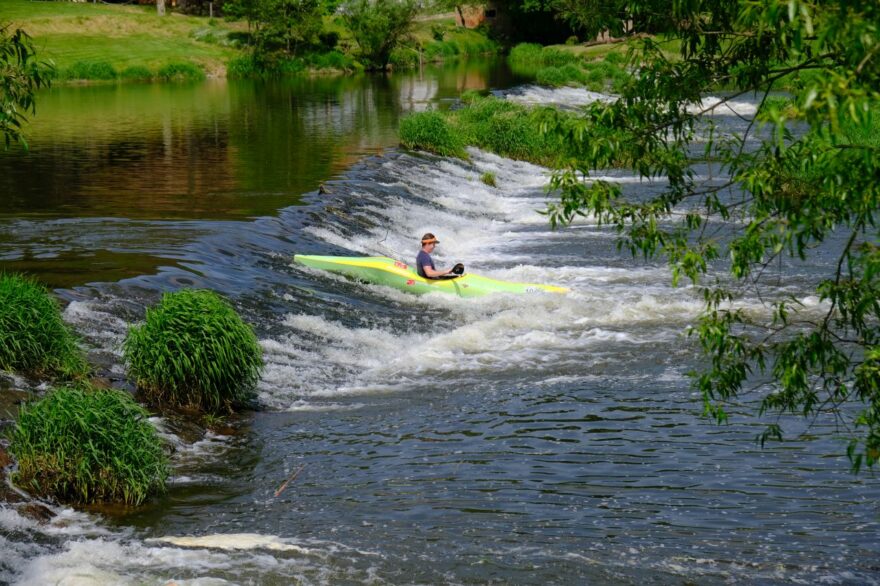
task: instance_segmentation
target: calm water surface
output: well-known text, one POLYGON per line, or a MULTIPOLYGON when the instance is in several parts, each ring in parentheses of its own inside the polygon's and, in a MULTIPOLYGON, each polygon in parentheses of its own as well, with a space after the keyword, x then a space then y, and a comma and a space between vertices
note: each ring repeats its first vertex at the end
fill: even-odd
MULTIPOLYGON (((0 269, 31 271, 56 287, 102 376, 127 389, 119 348, 126 331, 163 292, 187 286, 210 287, 229 297, 258 332, 268 365, 258 388, 261 410, 231 421, 229 429, 211 433, 172 417, 153 420, 175 449, 169 494, 136 511, 83 511, 55 507, 57 518, 44 526, 21 516, 20 504, 0 504, 0 582, 43 584, 71 580, 99 584, 473 584, 879 583, 878 481, 871 474, 850 475, 843 442, 829 422, 819 421, 800 440, 759 449, 753 439, 767 422, 751 417, 757 397, 734 407, 730 425, 719 427, 699 418, 700 404, 685 374, 698 365, 696 350, 681 332, 697 318, 702 303, 689 287, 672 288, 664 267, 635 262, 616 253, 613 235, 588 219, 554 233, 537 211, 546 204, 546 170, 475 151, 468 163, 394 149, 398 117, 407 111, 448 106, 463 89, 493 89, 520 101, 554 102, 568 108, 591 98, 583 92, 538 90, 491 64, 473 64, 385 78, 56 89, 44 95, 31 132, 32 152, 0 155, 0 269), (438 261, 463 261, 475 272, 505 279, 555 283, 571 287, 572 294, 462 300, 439 296, 415 297, 290 265, 292 254, 387 254, 409 260, 425 230, 439 234, 438 261), (499 187, 486 187, 479 177, 494 172, 499 187), (299 469, 296 479, 276 498, 275 489, 299 469)), ((808 289, 830 254, 813 263, 788 269, 773 293, 794 295, 819 315, 823 309, 808 289)), ((635 196, 661 187, 616 170, 635 196)), ((745 296, 737 302, 756 315, 768 311, 760 299, 745 296)), ((794 437, 805 430, 799 419, 782 422, 794 437)), ((719 120, 735 133, 740 118, 721 115, 719 120)), ((5 384, 28 388, 29 382, 13 379, 5 384)))

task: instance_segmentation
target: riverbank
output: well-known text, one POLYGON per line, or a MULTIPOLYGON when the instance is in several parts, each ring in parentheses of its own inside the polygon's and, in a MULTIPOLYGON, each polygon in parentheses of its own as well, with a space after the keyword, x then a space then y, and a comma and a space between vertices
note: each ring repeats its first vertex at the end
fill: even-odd
MULTIPOLYGON (((158 17, 154 6, 118 5, 20 0, 6 0, 0 8, 0 22, 11 22, 13 28, 22 28, 32 37, 40 60, 52 62, 55 68, 55 82, 73 82, 158 81, 249 76, 252 72, 241 64, 248 58, 247 22, 172 13, 158 17)), ((397 68, 416 67, 421 63, 447 61, 474 55, 499 52, 499 46, 478 31, 456 27, 453 18, 440 15, 415 22, 410 42, 395 52, 391 63, 397 68)), ((363 69, 356 57, 352 37, 337 17, 329 16, 324 18, 324 31, 337 39, 334 46, 318 48, 293 58, 281 69, 289 73, 330 72, 348 72, 363 69)))

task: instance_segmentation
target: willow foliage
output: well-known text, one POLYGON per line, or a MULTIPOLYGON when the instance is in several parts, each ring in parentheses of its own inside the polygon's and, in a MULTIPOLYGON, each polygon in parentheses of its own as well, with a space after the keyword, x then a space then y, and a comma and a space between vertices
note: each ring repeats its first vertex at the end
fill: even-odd
POLYGON ((14 142, 20 142, 27 146, 22 130, 27 114, 35 112, 35 93, 41 87, 48 86, 51 69, 47 64, 36 61, 34 49, 30 37, 21 30, 11 30, 9 25, 0 24, 0 132, 7 148, 14 142))
POLYGON ((228 303, 211 291, 185 290, 166 294, 158 306, 147 310, 145 323, 131 328, 124 344, 125 361, 140 391, 155 402, 210 411, 230 410, 248 400, 258 379, 263 365, 260 346, 251 327, 245 323, 228 303))
MULTIPOLYGON (((707 367, 693 377, 703 396, 706 413, 721 422, 726 420, 725 404, 755 387, 762 392, 761 412, 831 418, 850 439, 848 453, 854 469, 875 464, 880 456, 880 253, 877 222, 880 209, 880 153, 877 139, 880 122, 880 6, 877 2, 778 0, 707 0, 664 2, 652 0, 607 3, 608 10, 592 18, 598 26, 623 22, 650 23, 653 30, 666 30, 682 45, 679 59, 668 59, 655 39, 642 39, 629 54, 628 66, 639 73, 621 88, 621 97, 612 104, 595 103, 580 120, 549 113, 543 128, 565 140, 576 153, 556 172, 552 184, 561 198, 547 210, 554 226, 586 213, 619 230, 621 247, 637 255, 668 257, 675 282, 684 277, 701 286, 715 259, 727 259, 730 278, 704 285, 705 311, 693 331, 706 355, 707 367), (814 285, 822 313, 789 298, 764 296, 767 276, 784 277, 786 268, 815 255, 834 255, 814 285), (755 92, 763 102, 760 115, 749 119, 744 137, 719 133, 701 116, 706 110, 701 98, 708 92, 731 88, 722 102, 755 92), (619 183, 591 180, 590 171, 618 164, 629 164, 642 176, 668 178, 668 188, 648 201, 623 198, 619 183), (753 289, 768 306, 765 319, 744 313, 735 303, 744 289, 753 289), (706 184, 692 171, 695 158, 712 165, 725 180, 706 184), (792 92, 791 104, 783 110, 766 102, 769 92, 784 86, 792 92), (793 133, 791 117, 803 122, 793 133)), ((759 439, 782 438, 781 427, 774 422, 759 439)))

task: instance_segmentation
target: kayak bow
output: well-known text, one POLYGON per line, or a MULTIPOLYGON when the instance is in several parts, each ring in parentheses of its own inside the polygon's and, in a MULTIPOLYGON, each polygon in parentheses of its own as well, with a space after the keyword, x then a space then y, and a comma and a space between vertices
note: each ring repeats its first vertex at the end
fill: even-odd
POLYGON ((494 293, 512 293, 517 294, 542 292, 567 293, 570 289, 551 285, 509 282, 494 279, 473 274, 466 274, 456 278, 431 280, 421 277, 405 263, 386 257, 351 257, 295 255, 294 261, 309 267, 345 275, 364 282, 387 286, 406 292, 420 295, 437 291, 464 297, 476 297, 494 293))

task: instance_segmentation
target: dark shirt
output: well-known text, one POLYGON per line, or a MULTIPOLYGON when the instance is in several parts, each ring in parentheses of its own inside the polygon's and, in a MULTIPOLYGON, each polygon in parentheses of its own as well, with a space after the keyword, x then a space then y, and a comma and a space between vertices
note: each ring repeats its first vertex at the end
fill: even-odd
POLYGON ((420 250, 417 256, 416 261, 417 271, 420 276, 424 278, 429 278, 424 270, 424 266, 428 266, 432 269, 436 269, 430 255, 426 252, 424 250, 420 250))

